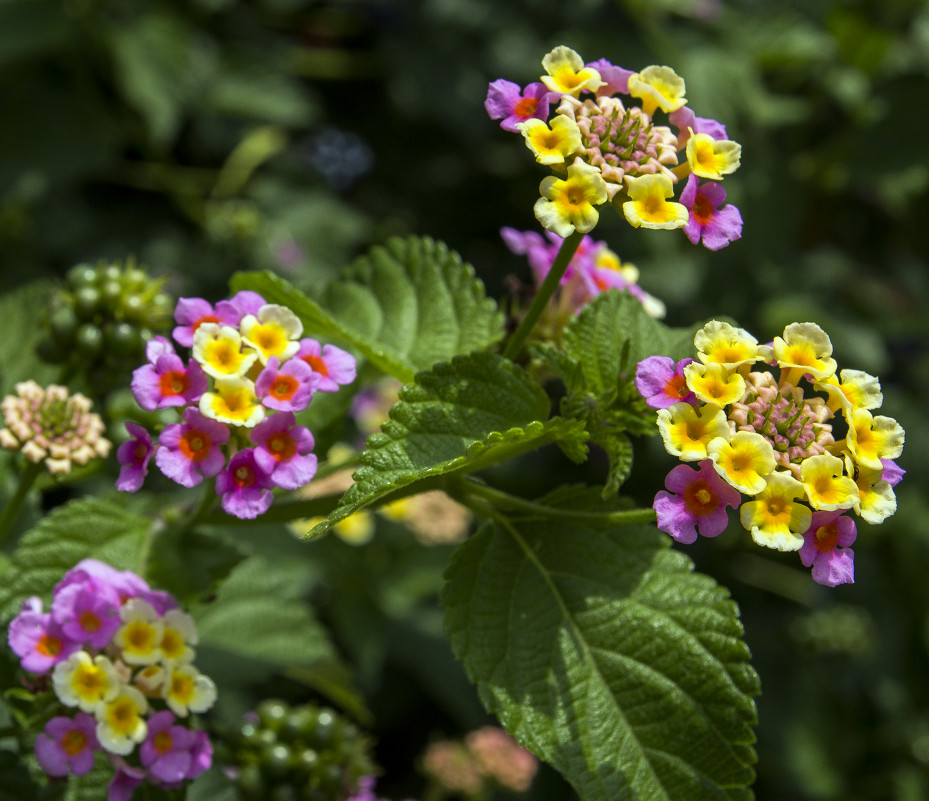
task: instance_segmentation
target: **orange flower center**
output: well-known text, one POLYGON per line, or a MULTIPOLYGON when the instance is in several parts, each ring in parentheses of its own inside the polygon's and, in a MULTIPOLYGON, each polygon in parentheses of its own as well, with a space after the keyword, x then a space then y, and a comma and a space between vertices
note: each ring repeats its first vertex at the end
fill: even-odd
POLYGON ((833 521, 832 523, 818 528, 815 534, 815 542, 817 549, 821 552, 831 552, 837 547, 837 543, 839 532, 837 521, 833 521))
POLYGON ((85 750, 87 743, 87 739, 84 733, 76 730, 69 730, 62 738, 60 743, 62 748, 69 757, 73 757, 85 750))
POLYGON ((152 743, 155 749, 161 754, 163 754, 171 751, 173 747, 173 743, 171 735, 169 731, 164 730, 157 733, 153 739, 152 743))
POLYGON ((267 443, 267 448, 277 461, 287 461, 296 453, 296 444, 293 438, 286 432, 280 431, 268 437, 267 443))
POLYGON ((684 491, 683 496, 684 504, 688 511, 698 517, 704 516, 715 509, 717 505, 717 498, 710 488, 706 480, 701 479, 690 483, 684 491))
POLYGON ((692 213, 695 219, 703 226, 708 225, 712 220, 715 210, 714 206, 705 195, 698 194, 694 202, 692 213))
POLYGON ((328 369, 320 356, 307 355, 302 357, 304 361, 306 361, 314 371, 324 376, 328 376, 328 369))
POLYGON ((293 376, 283 375, 279 374, 275 379, 270 389, 270 394, 275 398, 279 400, 288 400, 292 398, 299 387, 299 383, 293 376))
POLYGON ((162 396, 175 396, 180 395, 188 389, 189 381, 185 373, 170 371, 160 375, 159 386, 162 396))
POLYGON ((241 488, 250 486, 255 483, 256 478, 253 470, 248 465, 242 465, 233 472, 233 480, 236 485, 241 488))
POLYGON ((96 613, 89 611, 83 611, 80 615, 78 620, 81 626, 86 632, 93 633, 97 631, 101 626, 101 621, 99 617, 96 613))
POLYGON ((179 444, 179 449, 185 457, 196 462, 203 460, 209 453, 212 445, 210 437, 201 431, 192 430, 184 433, 181 438, 179 444))
POLYGON ((519 117, 525 119, 535 114, 538 104, 538 98, 522 98, 514 105, 514 114, 519 117))
POLYGON ((35 647, 36 651, 44 656, 56 656, 61 652, 62 646, 62 642, 60 638, 44 634, 40 638, 35 647))
POLYGON ((673 398, 684 398, 689 392, 684 375, 673 375, 667 383, 664 390, 665 394, 673 398))
POLYGON ((209 323, 218 323, 220 322, 218 317, 212 315, 208 315, 198 319, 192 325, 192 331, 195 332, 202 324, 209 323))

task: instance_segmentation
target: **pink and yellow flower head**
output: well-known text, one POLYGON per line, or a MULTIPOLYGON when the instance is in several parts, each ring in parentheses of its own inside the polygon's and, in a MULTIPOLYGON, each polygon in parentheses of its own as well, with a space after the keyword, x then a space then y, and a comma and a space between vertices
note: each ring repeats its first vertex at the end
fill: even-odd
MULTIPOLYGON (((904 429, 893 418, 873 414, 882 401, 878 379, 862 371, 843 370, 837 380, 831 340, 819 326, 811 322, 789 324, 771 346, 760 345, 751 333, 716 319, 703 326, 694 337, 697 360, 688 362, 680 372, 684 387, 692 393, 693 403, 656 404, 656 380, 643 380, 656 371, 659 357, 650 357, 639 364, 636 386, 650 406, 658 407, 657 424, 667 451, 683 461, 706 461, 729 487, 750 499, 741 504, 738 518, 757 544, 780 550, 801 550, 804 565, 814 565, 813 579, 830 586, 852 581, 851 551, 844 547, 854 539, 854 525, 848 516, 851 512, 876 525, 897 510, 893 487, 904 475, 894 460, 903 452, 904 429), (846 433, 838 442, 833 435, 834 429, 846 433)), ((678 515, 671 515, 667 493, 659 493, 655 502, 659 528, 681 541, 678 515)), ((661 380, 672 381, 669 358, 661 380)))
POLYGON ((34 743, 37 762, 49 776, 85 775, 94 765, 96 754, 101 751, 118 770, 109 789, 123 782, 122 769, 130 770, 123 758, 140 759, 149 770, 131 774, 133 787, 147 779, 155 785, 177 787, 208 769, 212 761, 212 747, 206 734, 186 725, 176 725, 174 714, 185 717, 191 712, 206 712, 216 700, 216 685, 192 664, 197 634, 193 619, 178 608, 176 600, 166 592, 152 589, 141 577, 129 571, 119 571, 103 563, 88 558, 67 572, 54 588, 50 607, 63 623, 58 629, 50 614, 40 623, 59 640, 57 660, 35 661, 25 643, 36 640, 31 630, 42 612, 42 600, 36 597, 27 600, 9 628, 9 642, 25 670, 45 676, 45 682, 37 682, 37 710, 65 709, 69 714, 52 717, 34 743), (87 626, 88 600, 75 597, 75 589, 93 591, 102 603, 113 604, 118 628, 103 640, 73 639, 68 633, 87 626))
MULTIPOLYGON (((116 488, 132 492, 140 488, 152 457, 162 473, 183 486, 194 487, 206 478, 218 477, 217 490, 227 513, 250 518, 270 507, 272 486, 292 485, 299 474, 309 481, 315 473, 315 460, 305 449, 312 446, 312 434, 300 435, 300 455, 279 471, 280 481, 273 484, 262 470, 252 465, 247 431, 278 414, 291 415, 306 409, 316 391, 333 392, 356 379, 355 357, 341 349, 303 336, 303 323, 290 308, 268 302, 256 292, 244 290, 214 305, 201 298, 182 298, 176 310, 175 342, 192 350, 186 364, 171 342, 159 336, 150 341, 145 352, 149 363, 135 370, 132 387, 137 403, 147 411, 176 408, 183 422, 165 424, 155 444, 150 434, 137 423, 126 423, 130 438, 118 448, 121 469, 116 488), (243 450, 248 452, 230 472, 228 468, 243 450), (312 460, 313 470, 305 469, 312 460)), ((286 417, 271 427, 287 428, 286 417)), ((5 433, 0 430, 0 445, 5 433)))
POLYGON ((551 166, 558 179, 564 179, 565 165, 583 163, 598 173, 604 185, 586 197, 583 213, 568 213, 563 202, 552 206, 552 191, 567 188, 550 180, 543 181, 534 209, 537 219, 546 229, 567 237, 573 230, 590 231, 599 219, 596 207, 610 201, 632 226, 666 230, 686 227, 688 239, 712 249, 722 248, 741 236, 741 216, 732 204, 719 208, 726 195, 709 188, 698 193, 695 184, 685 205, 681 191, 683 178, 700 176, 718 182, 739 168, 742 147, 726 137, 726 127, 712 119, 697 117, 687 106, 685 82, 670 66, 651 65, 637 72, 616 66, 605 59, 585 63, 577 52, 562 44, 541 59, 545 73, 539 78, 548 94, 522 97, 518 86, 502 79, 490 83, 485 106, 492 119, 504 119, 503 128, 520 131, 537 162, 551 166))

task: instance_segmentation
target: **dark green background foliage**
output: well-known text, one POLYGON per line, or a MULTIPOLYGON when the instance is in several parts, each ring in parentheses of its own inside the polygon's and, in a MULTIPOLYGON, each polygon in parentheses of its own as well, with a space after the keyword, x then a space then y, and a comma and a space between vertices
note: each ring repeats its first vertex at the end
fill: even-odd
MULTIPOLYGON (((558 43, 636 70, 652 63, 672 65, 685 79, 695 113, 720 119, 743 148, 742 168, 725 182, 746 223, 742 239, 718 254, 691 247, 682 235, 634 230, 608 212, 594 234, 641 269, 644 288, 666 301, 673 327, 725 315, 767 341, 791 321, 816 320, 831 334, 839 364, 878 374, 885 392, 884 410, 908 431, 898 513, 879 528, 859 524, 856 585, 830 590, 814 585, 796 558, 757 549, 736 523, 720 538, 687 549, 699 569, 733 592, 761 680, 755 793, 759 799, 915 801, 929 797, 929 502, 926 495, 929 296, 929 157, 924 149, 929 87, 929 7, 914 0, 813 0, 780 2, 692 0, 511 0, 336 1, 264 0, 8 0, 0 5, 0 278, 4 327, 0 385, 7 391, 38 322, 21 300, 41 291, 30 282, 59 280, 74 263, 136 256, 177 295, 225 296, 234 271, 273 270, 307 294, 390 234, 433 236, 472 264, 493 297, 504 293, 509 274, 528 281, 528 269, 499 240, 499 227, 535 228, 531 210, 542 175, 519 140, 486 118, 482 105, 488 82, 502 76, 522 84, 538 79, 540 58, 558 43)), ((282 599, 310 598, 292 614, 315 660, 305 672, 288 661, 288 643, 273 643, 265 659, 251 652, 218 713, 230 720, 257 700, 279 670, 274 692, 296 702, 316 691, 374 726, 386 794, 415 794, 420 788, 411 764, 430 736, 459 734, 487 720, 444 635, 437 600, 448 551, 421 547, 384 520, 372 546, 355 550, 333 537, 306 544, 280 537, 280 531, 208 527, 183 542, 204 563, 200 594, 249 554, 300 566, 276 585, 282 599), (338 653, 355 668, 354 686, 338 653)), ((576 468, 552 445, 538 455, 496 468, 494 478, 515 492, 540 493, 569 479, 605 483, 610 463, 602 453, 576 468)), ((625 490, 647 505, 674 462, 653 439, 635 442, 635 465, 625 490)), ((224 621, 206 614, 202 624, 213 634, 203 660, 222 664, 224 621)), ((151 570, 169 585, 185 558, 152 553, 151 570)), ((566 789, 547 773, 533 798, 565 797, 566 789)), ((496 544, 500 533, 490 527, 470 549, 496 544)), ((244 583, 258 561, 249 559, 231 575, 244 583)), ((345 411, 329 405, 326 424, 345 411)), ((12 481, 4 461, 3 492, 12 481)), ((221 591, 235 599, 236 582, 221 591)))

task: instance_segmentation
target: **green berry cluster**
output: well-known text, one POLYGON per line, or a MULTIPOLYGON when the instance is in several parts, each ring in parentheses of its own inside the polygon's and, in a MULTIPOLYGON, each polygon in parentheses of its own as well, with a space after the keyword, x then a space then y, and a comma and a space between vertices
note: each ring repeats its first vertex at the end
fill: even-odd
POLYGON ((237 771, 237 784, 242 798, 272 801, 343 801, 355 790, 361 777, 373 774, 375 769, 370 757, 370 741, 353 723, 330 708, 312 703, 291 707, 282 701, 269 698, 260 704, 255 714, 250 714, 233 740, 232 761, 237 771))
POLYGON ((44 325, 45 332, 38 345, 38 355, 45 361, 63 366, 67 377, 83 376, 96 394, 102 394, 122 382, 126 374, 144 361, 145 342, 154 335, 166 332, 174 307, 174 300, 162 290, 163 279, 153 279, 130 259, 125 265, 118 263, 78 264, 67 273, 65 285, 52 295, 44 325))

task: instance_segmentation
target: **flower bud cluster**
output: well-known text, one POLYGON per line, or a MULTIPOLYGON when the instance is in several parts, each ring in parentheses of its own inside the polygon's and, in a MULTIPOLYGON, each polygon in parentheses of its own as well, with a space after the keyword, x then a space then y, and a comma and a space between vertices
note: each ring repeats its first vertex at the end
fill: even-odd
POLYGON ((117 376, 123 374, 142 358, 146 341, 165 330, 169 322, 172 299, 162 289, 163 279, 152 279, 145 270, 131 262, 124 264, 102 262, 96 265, 78 264, 67 273, 65 286, 51 295, 48 313, 43 323, 45 333, 38 346, 38 355, 45 360, 86 376, 90 388, 100 393, 112 388, 117 376))
POLYGON ((726 194, 719 182, 740 165, 741 146, 729 139, 724 124, 696 116, 687 105, 685 81, 668 66, 650 66, 637 73, 614 65, 605 59, 587 63, 573 49, 559 45, 541 60, 545 75, 524 88, 502 78, 490 84, 484 106, 491 118, 500 119, 502 129, 521 133, 537 162, 551 167, 554 174, 544 179, 533 211, 543 227, 565 238, 575 231, 587 233, 598 223, 600 206, 611 202, 632 226, 656 229, 682 228, 690 241, 716 251, 741 237, 742 219, 737 207, 725 204, 726 194), (659 111, 666 115, 665 124, 655 115, 659 111))
POLYGON ((83 465, 95 458, 106 457, 112 444, 103 436, 104 426, 101 418, 91 411, 92 402, 80 393, 70 394, 66 387, 54 384, 42 389, 35 381, 30 380, 15 385, 16 394, 7 396, 0 403, 5 425, 0 431, 0 446, 7 450, 20 451, 32 463, 42 462, 51 475, 63 475, 70 472, 74 464, 83 465))
POLYGON ((206 478, 216 477, 216 489, 226 513, 242 518, 255 518, 271 507, 273 487, 291 491, 307 485, 316 474, 317 458, 313 453, 314 439, 309 429, 297 423, 295 415, 307 408, 315 392, 333 392, 356 379, 355 357, 340 349, 303 336, 303 324, 289 308, 267 302, 255 292, 244 291, 214 305, 201 298, 179 298, 175 312, 174 342, 192 351, 185 361, 168 339, 154 336, 145 347, 148 363, 134 370, 131 387, 135 399, 145 411, 176 408, 181 422, 165 425, 154 444, 148 430, 133 422, 126 425, 131 437, 116 452, 122 467, 116 488, 133 493, 141 487, 152 457, 162 473, 185 487, 197 486, 206 478))
MULTIPOLYGON (((565 326, 580 308, 603 291, 614 289, 627 292, 637 299, 649 315, 660 319, 666 314, 663 302, 646 292, 638 285, 639 271, 634 265, 624 262, 603 242, 585 236, 581 241, 564 274, 557 294, 540 320, 544 332, 542 339, 557 341, 565 326)), ((501 235, 506 245, 514 254, 527 256, 537 288, 544 281, 564 241, 560 236, 547 230, 545 236, 533 231, 521 232, 509 227, 501 229, 501 235)))
POLYGON ((314 801, 331 801, 345 798, 360 789, 364 778, 373 775, 374 765, 370 757, 370 741, 353 723, 330 708, 312 703, 292 707, 280 700, 268 699, 259 704, 256 712, 250 713, 232 741, 232 755, 227 770, 233 777, 244 800, 284 797, 314 801))
POLYGON ((177 788, 201 774, 212 763, 212 746, 206 733, 181 721, 211 708, 217 696, 215 683, 193 665, 198 637, 195 623, 167 592, 152 589, 142 578, 130 571, 118 571, 102 562, 87 558, 66 573, 55 587, 49 611, 43 611, 43 601, 37 597, 28 598, 8 628, 8 642, 25 670, 49 678, 51 689, 65 713, 51 718, 35 742, 35 753, 41 767, 49 776, 83 775, 92 769, 97 752, 106 754, 116 771, 109 790, 125 800, 142 781, 167 789, 177 788))
POLYGON ((650 357, 637 364, 636 387, 649 406, 658 409, 658 427, 668 452, 685 462, 697 462, 697 470, 682 465, 673 469, 655 499, 658 527, 682 543, 693 543, 698 533, 710 537, 721 534, 728 522, 726 507, 739 508, 739 519, 758 544, 784 551, 797 551, 817 582, 831 586, 854 581, 853 553, 850 547, 857 535, 852 512, 871 524, 879 524, 897 510, 893 488, 905 473, 894 461, 902 452, 905 435, 897 420, 874 413, 884 401, 878 379, 860 370, 838 370, 828 335, 815 323, 792 323, 769 345, 762 345, 746 331, 715 319, 698 331, 694 341, 698 357, 674 363, 666 357, 650 357))
POLYGON ((519 745, 506 731, 498 727, 486 726, 467 734, 464 740, 442 740, 431 743, 423 754, 422 769, 445 793, 457 794, 470 798, 481 798, 495 788, 502 788, 514 793, 522 793, 528 790, 538 769, 538 762, 533 754, 519 745))

